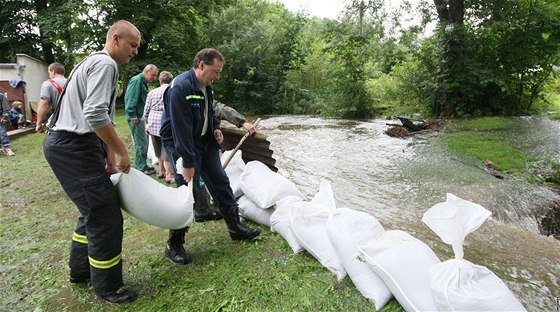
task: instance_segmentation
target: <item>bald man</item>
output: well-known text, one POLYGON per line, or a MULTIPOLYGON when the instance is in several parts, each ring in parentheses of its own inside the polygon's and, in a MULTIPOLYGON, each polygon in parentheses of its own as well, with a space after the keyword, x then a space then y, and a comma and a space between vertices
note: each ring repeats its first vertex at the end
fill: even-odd
POLYGON ((64 190, 77 207, 79 214, 76 227, 72 237, 69 263, 71 283, 85 283, 90 280, 96 294, 105 301, 116 304, 131 302, 137 298, 136 292, 123 288, 121 251, 123 234, 123 218, 118 202, 116 192, 110 180, 110 174, 121 171, 127 174, 130 170, 130 159, 124 144, 117 135, 114 126, 115 101, 117 96, 118 77, 118 65, 128 63, 137 53, 141 37, 140 33, 136 27, 128 21, 120 20, 110 27, 107 33, 106 42, 103 50, 92 54, 74 68, 68 79, 66 88, 61 101, 49 120, 47 133, 43 146, 45 157, 64 190))

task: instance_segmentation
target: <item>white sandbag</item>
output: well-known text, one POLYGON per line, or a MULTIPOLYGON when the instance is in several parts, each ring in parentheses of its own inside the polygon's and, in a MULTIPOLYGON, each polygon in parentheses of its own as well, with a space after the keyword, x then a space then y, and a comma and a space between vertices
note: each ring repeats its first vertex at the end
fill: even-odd
POLYGON ((193 219, 193 209, 194 199, 192 189, 192 183, 187 186, 181 186, 178 188, 167 187, 138 170, 132 168, 128 174, 121 173, 113 174, 111 179, 116 188, 121 208, 133 216, 147 223, 160 227, 170 229, 180 229, 190 225, 193 219))
POLYGON ((244 195, 237 200, 239 208, 239 212, 242 217, 253 221, 266 226, 270 228, 271 226, 270 218, 273 213, 277 210, 273 207, 266 209, 262 209, 246 196, 244 195))
MULTIPOLYGON (((233 157, 225 169, 225 171, 229 179, 232 190, 235 197, 237 198, 244 194, 241 188, 241 175, 245 169, 245 164, 242 158, 242 152, 240 149, 233 157)), ((233 151, 229 150, 223 152, 221 156, 221 160, 222 166, 227 160, 233 151)))
POLYGON ((264 164, 258 161, 251 161, 246 164, 244 172, 241 175, 241 188, 244 194, 246 195, 261 208, 267 208, 276 204, 276 202, 290 195, 298 196, 303 199, 303 196, 300 191, 296 188, 295 184, 276 172, 274 172, 264 164))
POLYGON ((270 217, 271 229, 272 231, 276 232, 282 236, 290 246, 294 253, 297 253, 305 250, 301 244, 297 240, 294 236, 291 230, 290 224, 290 220, 294 206, 298 203, 304 201, 298 196, 288 196, 277 202, 275 206, 275 210, 270 217))
POLYGON ((382 279, 401 305, 407 311, 436 311, 438 310, 433 300, 430 284, 429 270, 431 266, 441 262, 429 246, 404 231, 396 230, 390 230, 383 233, 376 239, 371 240, 363 244, 358 245, 358 249, 363 259, 370 264, 376 274, 382 279))
POLYGON ((297 202, 293 210, 290 220, 290 225, 292 232, 299 243, 328 270, 334 273, 339 281, 346 277, 346 272, 336 252, 327 235, 327 221, 331 213, 335 212, 334 197, 329 182, 324 179, 321 183, 320 190, 315 196, 311 202, 297 202))
POLYGON ((442 263, 434 265, 430 268, 430 279, 432 292, 434 296, 434 301, 439 311, 527 311, 503 281, 487 268, 483 266, 476 265, 464 259, 451 259, 442 263))
POLYGON ((445 243, 451 244, 456 258, 431 266, 430 271, 431 287, 435 303, 439 311, 526 311, 522 305, 501 279, 484 266, 480 266, 463 259, 463 244, 466 236, 478 228, 492 213, 480 205, 462 199, 448 192, 446 202, 436 204, 424 213, 422 221, 428 225, 445 243))
POLYGON ((378 237, 385 231, 383 227, 376 218, 367 213, 347 208, 337 208, 330 216, 327 222, 327 234, 343 266, 353 283, 363 296, 369 299, 374 303, 376 310, 382 309, 393 297, 391 292, 380 277, 379 278, 369 265, 361 259, 357 246, 378 237))
POLYGON ((151 161, 152 166, 155 166, 157 163, 158 165, 158 160, 155 154, 155 150, 154 150, 152 137, 150 134, 148 137, 148 147, 147 156, 151 161))

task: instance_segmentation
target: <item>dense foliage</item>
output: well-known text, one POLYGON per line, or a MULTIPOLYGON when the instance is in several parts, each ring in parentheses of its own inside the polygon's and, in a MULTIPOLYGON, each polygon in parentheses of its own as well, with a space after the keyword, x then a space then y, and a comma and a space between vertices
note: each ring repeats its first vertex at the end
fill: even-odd
POLYGON ((423 0, 414 5, 407 1, 394 2, 381 0, 345 0, 346 7, 337 20, 313 18, 305 12, 294 13, 286 10, 281 3, 269 0, 161 0, 0 0, 1 37, 0 62, 14 62, 16 53, 23 53, 48 62, 60 61, 70 68, 89 53, 102 48, 107 27, 120 18, 130 20, 142 31, 142 43, 138 56, 128 65, 121 67, 122 89, 126 88, 127 80, 150 62, 176 75, 190 68, 194 54, 203 47, 216 47, 225 55, 226 61, 222 80, 216 82, 216 97, 246 114, 319 114, 352 118, 367 118, 381 114, 414 114, 440 116, 516 115, 544 107, 543 101, 559 99, 549 94, 556 92, 558 80, 554 70, 560 69, 560 8, 554 0, 423 0))
POLYGON ((438 46, 441 63, 445 64, 441 73, 447 83, 441 86, 443 95, 450 99, 442 100, 444 107, 435 107, 435 113, 449 115, 455 114, 466 115, 522 114, 528 112, 535 100, 540 96, 543 85, 553 72, 553 65, 557 65, 560 59, 560 26, 558 1, 514 0, 480 1, 464 1, 464 23, 455 23, 450 20, 440 23, 438 31, 438 46))

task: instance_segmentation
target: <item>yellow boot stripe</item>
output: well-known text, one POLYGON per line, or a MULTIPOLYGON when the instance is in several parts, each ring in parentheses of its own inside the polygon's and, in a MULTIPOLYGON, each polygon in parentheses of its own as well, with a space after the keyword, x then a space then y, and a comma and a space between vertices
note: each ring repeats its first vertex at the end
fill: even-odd
POLYGON ((85 235, 81 235, 74 232, 72 238, 72 240, 79 243, 88 244, 87 237, 85 235))
POLYGON ((88 257, 90 265, 96 268, 101 269, 108 269, 118 264, 121 260, 121 256, 120 252, 117 256, 112 259, 105 261, 96 260, 91 257, 88 257))

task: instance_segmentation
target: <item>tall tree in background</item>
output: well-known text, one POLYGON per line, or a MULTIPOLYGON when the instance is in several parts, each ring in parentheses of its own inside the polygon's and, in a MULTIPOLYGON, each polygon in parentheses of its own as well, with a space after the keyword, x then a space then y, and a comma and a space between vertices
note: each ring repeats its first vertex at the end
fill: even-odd
POLYGON ((331 29, 327 30, 325 34, 326 48, 333 60, 332 67, 333 88, 331 89, 332 95, 326 110, 328 115, 341 116, 349 118, 369 118, 373 116, 372 98, 367 89, 367 79, 366 66, 373 58, 385 34, 385 23, 388 15, 385 9, 383 0, 355 0, 348 3, 343 17, 338 23, 330 25, 331 29))
POLYGON ((328 107, 327 112, 329 115, 340 116, 348 118, 368 118, 372 116, 371 100, 367 93, 365 64, 369 57, 370 50, 367 46, 368 41, 366 37, 357 33, 354 28, 344 24, 335 25, 336 31, 329 32, 327 51, 332 55, 334 64, 332 73, 334 85, 333 89, 334 93, 328 107))
POLYGON ((439 67, 433 112, 435 116, 494 115, 515 115, 528 113, 535 99, 539 98, 544 83, 551 76, 553 65, 559 64, 560 38, 560 8, 557 1, 545 0, 476 0, 464 1, 452 0, 446 1, 434 0, 439 23, 437 36, 439 51, 439 67))
POLYGON ((112 23, 121 19, 129 20, 141 31, 142 41, 137 55, 129 65, 120 68, 120 73, 123 80, 123 90, 126 90, 128 79, 140 72, 148 64, 155 64, 161 70, 167 70, 176 75, 192 66, 192 60, 197 51, 202 49, 197 31, 199 25, 207 22, 208 15, 215 11, 219 11, 226 1, 217 0, 213 1, 194 0, 190 1, 178 0, 166 0, 162 1, 146 0, 136 0, 132 2, 128 0, 104 0, 99 2, 100 11, 106 12, 106 20, 112 23))
POLYGON ((438 29, 441 35, 440 48, 440 65, 437 83, 437 87, 433 112, 435 116, 442 116, 449 117, 454 115, 458 103, 462 97, 463 76, 465 68, 464 63, 464 46, 465 42, 464 17, 465 11, 464 4, 464 0, 434 0, 438 18, 438 29))
MULTIPOLYGON (((48 35, 44 33, 46 32, 45 28, 39 23, 39 32, 40 42, 42 49, 45 62, 50 63, 54 62, 53 47, 53 42, 50 40, 48 40, 48 35)), ((47 0, 35 0, 35 9, 38 16, 46 15, 47 7, 47 0)))
MULTIPOLYGON (((43 56, 43 60, 47 63, 58 62, 65 64, 68 69, 72 68, 76 61, 82 58, 76 52, 80 50, 87 52, 86 48, 89 42, 97 40, 93 36, 95 30, 99 32, 102 25, 97 18, 94 27, 91 22, 87 27, 84 21, 88 16, 81 12, 88 12, 88 14, 93 14, 92 8, 82 0, 67 1, 65 0, 52 0, 48 1, 42 0, 40 1, 35 1, 35 7, 37 14, 37 22, 43 56)), ((95 48, 100 48, 99 44, 95 48)))
POLYGON ((36 16, 34 7, 32 1, 13 0, 0 0, 0 62, 5 63, 11 63, 15 62, 15 54, 20 53, 24 53, 36 58, 41 59, 40 44, 40 36, 34 31, 37 26, 35 18, 36 16))
POLYGON ((209 21, 199 33, 204 34, 204 41, 206 45, 216 47, 224 54, 226 61, 223 74, 224 78, 214 83, 218 99, 227 103, 246 114, 267 114, 280 113, 292 110, 292 104, 285 100, 291 98, 286 77, 288 71, 301 65, 305 57, 307 48, 301 44, 301 33, 304 26, 304 18, 285 10, 281 4, 260 0, 241 0, 222 11, 214 11, 209 21))
POLYGON ((468 111, 489 115, 501 114, 508 115, 527 114, 535 100, 540 98, 543 86, 553 72, 553 66, 560 66, 560 7, 556 0, 497 0, 493 1, 471 0, 470 5, 476 10, 468 10, 469 27, 467 32, 469 69, 476 89, 470 88, 469 96, 477 96, 470 100, 471 104, 468 111))

